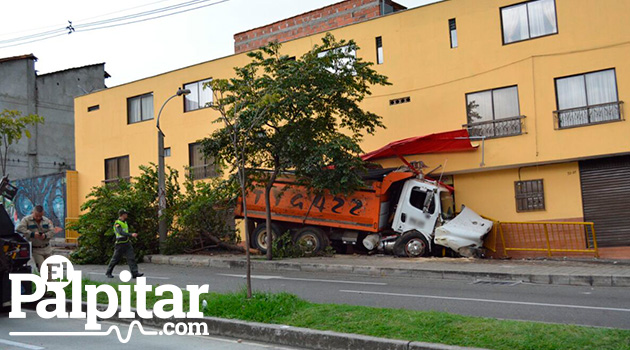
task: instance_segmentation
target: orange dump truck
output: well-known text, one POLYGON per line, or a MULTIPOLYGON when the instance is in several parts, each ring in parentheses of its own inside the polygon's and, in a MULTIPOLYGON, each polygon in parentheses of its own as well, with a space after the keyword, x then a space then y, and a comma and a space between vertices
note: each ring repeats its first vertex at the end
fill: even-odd
MULTIPOLYGON (((492 229, 492 222, 482 218, 471 210, 464 207, 461 213, 455 217, 452 192, 444 186, 408 171, 399 171, 395 169, 374 169, 364 177, 367 187, 347 196, 340 195, 336 196, 326 193, 322 195, 309 194, 306 188, 292 182, 290 177, 280 178, 274 185, 271 195, 272 234, 275 238, 290 230, 294 241, 304 246, 311 252, 320 251, 330 244, 338 250, 347 245, 357 246, 370 251, 383 251, 400 256, 416 257, 428 255, 436 245, 447 247, 461 255, 470 256, 483 245, 483 238, 492 229)), ((251 235, 251 246, 263 252, 267 251, 266 238, 268 230, 265 221, 264 187, 257 187, 248 192, 246 200, 250 224, 254 225, 251 235)), ((242 206, 236 209, 236 217, 242 217, 242 206)))

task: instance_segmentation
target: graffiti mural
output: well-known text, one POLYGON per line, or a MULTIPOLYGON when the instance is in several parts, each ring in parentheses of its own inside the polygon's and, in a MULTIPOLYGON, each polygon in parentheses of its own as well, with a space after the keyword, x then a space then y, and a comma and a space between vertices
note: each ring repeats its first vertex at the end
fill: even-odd
MULTIPOLYGON (((25 216, 30 214, 36 205, 42 205, 44 209, 44 215, 54 222, 55 227, 64 228, 66 215, 66 180, 65 173, 54 174, 12 181, 11 184, 18 188, 17 196, 11 201, 4 200, 7 211, 16 225, 25 216)), ((59 235, 63 236, 63 232, 59 235)))

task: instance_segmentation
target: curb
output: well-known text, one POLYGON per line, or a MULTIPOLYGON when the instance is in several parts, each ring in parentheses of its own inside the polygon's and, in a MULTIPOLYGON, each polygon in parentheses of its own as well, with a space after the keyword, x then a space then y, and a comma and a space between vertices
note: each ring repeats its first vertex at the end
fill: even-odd
MULTIPOLYGON (((450 280, 491 280, 510 281, 537 284, 546 284, 580 286, 621 287, 630 287, 630 276, 606 275, 549 274, 535 274, 459 271, 452 271, 432 269, 413 269, 335 264, 311 263, 300 263, 281 261, 264 261, 252 260, 251 264, 252 270, 261 271, 288 271, 342 273, 350 273, 365 276, 382 276, 441 279, 450 280)), ((224 268, 231 269, 245 269, 246 265, 245 260, 209 258, 202 256, 178 256, 148 255, 143 258, 145 263, 179 266, 224 268)))
MULTIPOLYGON (((431 343, 417 342, 380 338, 362 335, 341 333, 330 331, 322 331, 283 325, 261 323, 211 317, 179 319, 142 319, 136 314, 135 319, 119 318, 118 313, 113 317, 107 320, 129 324, 134 321, 138 321, 143 325, 162 329, 166 323, 173 322, 199 323, 207 325, 208 336, 218 336, 293 347, 305 348, 313 350, 360 350, 364 349, 379 350, 487 350, 479 348, 462 347, 431 343)), ((37 303, 24 304, 25 309, 36 310, 37 303)), ((109 306, 102 304, 97 304, 97 310, 105 310, 109 306)), ((72 306, 71 300, 66 300, 67 310, 71 310, 72 306)), ((82 310, 86 311, 88 303, 82 302, 82 310)), ((131 309, 135 314, 135 309, 131 309)))

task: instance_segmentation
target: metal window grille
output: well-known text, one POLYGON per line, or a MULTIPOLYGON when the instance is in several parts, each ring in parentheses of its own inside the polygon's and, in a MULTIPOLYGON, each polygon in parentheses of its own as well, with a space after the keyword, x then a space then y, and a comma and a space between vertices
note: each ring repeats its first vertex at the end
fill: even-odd
POLYGON ((524 212, 545 210, 544 188, 542 179, 536 179, 538 180, 518 181, 515 182, 515 195, 517 212, 524 212))

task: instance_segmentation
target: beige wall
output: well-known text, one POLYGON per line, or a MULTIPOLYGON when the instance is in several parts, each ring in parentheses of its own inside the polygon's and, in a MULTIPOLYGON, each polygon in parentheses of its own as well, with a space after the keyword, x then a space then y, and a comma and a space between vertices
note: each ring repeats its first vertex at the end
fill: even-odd
POLYGON ((519 176, 519 169, 513 169, 456 175, 454 179, 456 204, 458 209, 463 204, 482 214, 501 221, 511 221, 582 220, 583 214, 578 163, 570 163, 520 168, 520 177, 519 176), (524 181, 542 179, 545 193, 545 210, 539 211, 517 213, 515 197, 515 182, 520 180, 524 181))

